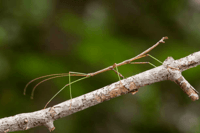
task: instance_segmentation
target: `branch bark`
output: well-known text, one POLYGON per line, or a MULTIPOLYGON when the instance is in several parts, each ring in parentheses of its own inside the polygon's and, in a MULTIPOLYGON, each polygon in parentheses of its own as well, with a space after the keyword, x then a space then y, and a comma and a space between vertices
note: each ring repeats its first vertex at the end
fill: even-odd
POLYGON ((179 85, 184 92, 194 101, 199 99, 198 93, 189 83, 182 75, 181 72, 193 67, 195 67, 200 64, 200 51, 175 61, 172 57, 168 57, 161 66, 151 69, 136 75, 130 77, 120 81, 104 87, 94 91, 64 102, 53 106, 49 108, 37 111, 30 113, 26 113, 20 114, 13 116, 0 119, 0 133, 5 133, 15 131, 23 130, 27 130, 31 128, 44 125, 52 132, 55 128, 53 122, 58 119, 72 114, 87 108, 103 102, 119 96, 123 94, 131 93, 134 94, 138 91, 139 88, 154 83, 166 80, 170 80, 174 82, 179 85))

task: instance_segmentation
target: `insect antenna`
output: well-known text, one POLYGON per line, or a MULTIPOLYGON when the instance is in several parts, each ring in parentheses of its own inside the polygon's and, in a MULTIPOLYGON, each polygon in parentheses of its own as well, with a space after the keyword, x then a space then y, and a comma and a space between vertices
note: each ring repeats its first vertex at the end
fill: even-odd
POLYGON ((69 73, 61 73, 59 74, 52 74, 39 77, 32 80, 27 83, 24 89, 24 95, 26 95, 26 90, 29 85, 33 82, 39 79, 52 76, 61 75, 65 75, 69 73))
POLYGON ((33 99, 35 90, 37 86, 38 86, 42 83, 51 79, 54 79, 55 78, 68 76, 68 74, 64 75, 65 74, 57 76, 56 76, 45 79, 36 84, 33 89, 31 95, 31 99, 33 99))

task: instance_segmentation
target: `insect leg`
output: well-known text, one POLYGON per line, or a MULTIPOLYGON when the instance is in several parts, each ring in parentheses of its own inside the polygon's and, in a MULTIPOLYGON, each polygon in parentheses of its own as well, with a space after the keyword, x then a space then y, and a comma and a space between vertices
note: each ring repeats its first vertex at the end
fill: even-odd
POLYGON ((130 62, 130 64, 149 64, 154 67, 157 67, 155 65, 149 62, 130 62))

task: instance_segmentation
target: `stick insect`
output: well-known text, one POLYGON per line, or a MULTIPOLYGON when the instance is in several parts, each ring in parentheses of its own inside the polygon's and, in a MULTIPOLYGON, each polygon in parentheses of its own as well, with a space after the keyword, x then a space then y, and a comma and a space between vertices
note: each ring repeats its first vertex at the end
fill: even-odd
POLYGON ((164 39, 165 40, 169 38, 167 37, 162 37, 158 42, 151 47, 146 50, 138 55, 130 59, 129 59, 117 64, 115 62, 114 65, 108 67, 92 73, 87 73, 71 72, 67 73, 53 74, 42 76, 34 79, 27 83, 24 89, 24 95, 26 94, 26 90, 30 83, 31 83, 39 79, 46 78, 35 85, 33 89, 31 95, 31 97, 33 100, 34 92, 37 86, 46 81, 56 78, 60 77, 64 77, 68 76, 69 78, 69 83, 64 86, 49 100, 46 104, 44 108, 46 108, 49 103, 63 90, 68 86, 69 86, 70 94, 71 101, 72 99, 71 85, 77 82, 87 78, 92 77, 101 73, 112 70, 118 75, 119 81, 122 80, 120 79, 125 77, 118 71, 118 67, 127 64, 149 64, 155 67, 157 67, 156 66, 149 62, 132 62, 132 61, 148 56, 154 59, 162 64, 162 62, 157 59, 149 54, 146 53, 148 53, 161 43, 165 43, 164 39), (83 77, 71 82, 71 81, 71 76, 76 76, 83 77))

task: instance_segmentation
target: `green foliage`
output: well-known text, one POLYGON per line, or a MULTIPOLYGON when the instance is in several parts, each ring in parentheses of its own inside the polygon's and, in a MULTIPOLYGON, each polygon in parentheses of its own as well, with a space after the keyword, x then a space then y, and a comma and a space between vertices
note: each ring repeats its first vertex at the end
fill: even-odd
MULTIPOLYGON (((164 36, 170 37, 165 44, 160 45, 149 53, 163 62, 169 55, 176 59, 181 58, 199 50, 200 33, 199 22, 199 2, 195 1, 177 0, 161 1, 157 0, 148 2, 139 0, 131 1, 75 1, 69 0, 65 1, 41 0, 20 0, 16 1, 2 0, 0 3, 0 47, 1 51, 0 56, 0 105, 4 108, 0 110, 0 117, 12 116, 19 113, 36 111, 42 109, 48 100, 61 88, 69 82, 68 78, 61 78, 49 81, 42 84, 37 88, 34 100, 29 100, 31 90, 35 82, 29 86, 27 95, 23 97, 23 90, 27 82, 34 78, 44 75, 56 73, 66 73, 70 71, 76 71, 84 73, 90 73, 122 61, 133 57, 151 46, 164 36)), ((199 101, 193 103, 182 91, 176 84, 166 81, 141 88, 137 94, 133 96, 130 94, 116 98, 59 120, 55 124, 56 128, 55 132, 119 132, 135 132, 139 133, 146 132, 199 132, 199 113, 198 105, 199 101)), ((110 71, 90 78, 72 85, 72 92, 73 98, 117 81, 118 77, 115 73, 110 71)), ((126 77, 133 75, 152 68, 150 65, 132 65, 127 65, 118 67, 118 71, 126 77)), ((199 88, 199 78, 200 66, 189 70, 183 73, 186 79, 198 90, 199 88)), ((48 105, 51 106, 69 99, 69 89, 66 89, 48 105)), ((44 127, 32 129, 24 132, 49 132, 44 127)), ((161 65, 148 57, 137 60, 140 61, 151 62, 157 66, 161 65)), ((76 81, 77 77, 72 77, 72 81, 76 81)))

